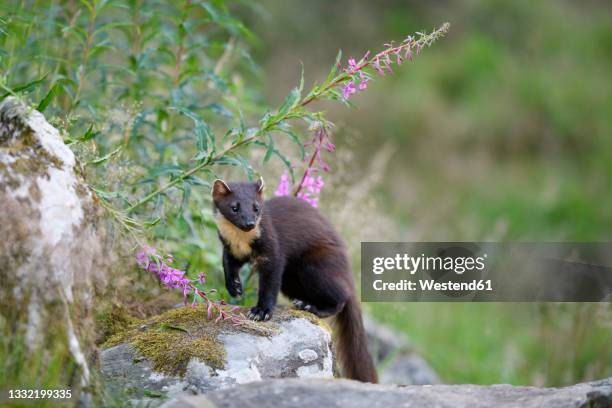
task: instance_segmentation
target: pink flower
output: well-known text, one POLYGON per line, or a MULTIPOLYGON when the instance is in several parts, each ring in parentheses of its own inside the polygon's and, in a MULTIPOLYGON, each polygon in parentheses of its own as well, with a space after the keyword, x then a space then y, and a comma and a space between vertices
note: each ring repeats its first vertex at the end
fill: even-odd
POLYGON ((373 64, 374 68, 378 73, 379 75, 384 76, 385 74, 384 70, 383 69, 380 64, 380 61, 377 57, 373 64))
POLYGON ((359 78, 360 76, 360 82, 358 87, 359 91, 362 91, 366 89, 367 88, 367 84, 369 80, 369 79, 364 72, 360 72, 359 78))
POLYGON ((349 58, 348 62, 349 66, 349 72, 355 72, 355 71, 357 68, 357 64, 354 58, 349 58))
MULTIPOLYGON (((324 184, 323 178, 321 176, 315 177, 310 174, 314 171, 311 169, 307 169, 300 191, 295 195, 299 198, 309 203, 312 207, 317 207, 319 200, 319 195, 324 184)), ((290 194, 288 184, 288 175, 285 171, 281 177, 280 185, 275 194, 278 196, 286 196, 290 194), (287 187, 285 190, 284 184, 287 183, 287 187), (281 184, 284 188, 280 188, 281 184)))
POLYGON ((399 49, 394 53, 396 56, 396 62, 399 67, 402 64, 403 60, 401 56, 401 49, 399 49))
POLYGON ((350 96, 356 92, 355 84, 353 80, 351 80, 347 82, 342 91, 343 97, 343 99, 348 100, 350 96))
POLYGON ((277 188, 275 192, 275 196, 286 196, 290 194, 290 187, 289 176, 287 172, 285 170, 281 176, 278 187, 277 188))
POLYGON ((311 206, 316 207, 318 206, 320 192, 324 184, 323 178, 321 176, 315 177, 311 175, 312 172, 310 168, 306 174, 302 185, 302 189, 298 192, 297 197, 302 199, 309 203, 311 206))
POLYGON ((412 50, 409 45, 406 49, 405 53, 404 58, 411 61, 413 60, 413 55, 412 50))
POLYGON ((417 56, 425 46, 429 46, 438 39, 444 36, 447 32, 449 28, 449 24, 445 23, 429 34, 418 33, 419 37, 418 39, 408 35, 397 47, 393 42, 383 44, 385 49, 378 53, 370 60, 368 60, 370 54, 369 50, 362 59, 358 62, 352 57, 348 59, 348 65, 343 71, 351 77, 346 79, 348 82, 344 83, 342 91, 343 99, 346 100, 357 91, 362 91, 366 89, 368 84, 369 78, 364 72, 367 68, 373 68, 379 75, 383 76, 387 72, 392 73, 392 67, 394 63, 399 66, 406 60, 412 60, 414 55, 413 50, 417 56))
MULTIPOLYGON (((235 324, 242 324, 242 318, 234 313, 236 309, 233 309, 228 312, 224 310, 222 306, 226 304, 222 301, 213 301, 209 299, 206 292, 199 290, 187 276, 186 272, 175 268, 169 265, 174 260, 172 256, 167 255, 166 257, 159 255, 155 248, 144 245, 136 255, 137 264, 140 268, 156 275, 163 284, 169 288, 178 289, 182 289, 184 304, 187 305, 189 297, 193 293, 192 307, 196 307, 199 298, 207 307, 209 320, 212 317, 214 309, 218 314, 216 321, 228 320, 235 324)), ((203 286, 205 283, 205 274, 200 271, 198 280, 203 286)), ((211 289, 207 292, 213 293, 215 289, 211 289)))
MULTIPOLYGON (((368 84, 369 78, 364 71, 358 69, 359 67, 356 62, 354 58, 350 58, 348 61, 349 66, 346 70, 352 77, 344 86, 342 90, 342 96, 344 100, 348 100, 350 96, 354 94, 358 91, 362 91, 366 89, 368 84), (357 72, 359 73, 357 78, 357 72)), ((379 71, 383 74, 385 72, 379 71)))

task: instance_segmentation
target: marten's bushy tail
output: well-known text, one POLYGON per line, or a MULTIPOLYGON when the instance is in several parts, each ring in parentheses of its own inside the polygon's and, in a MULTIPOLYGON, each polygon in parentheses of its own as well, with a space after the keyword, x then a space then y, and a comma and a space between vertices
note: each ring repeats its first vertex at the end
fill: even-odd
POLYGON ((376 383, 378 381, 376 372, 372 358, 368 350, 366 334, 363 325, 359 303, 355 296, 352 296, 346 303, 343 309, 337 316, 336 321, 338 328, 338 351, 343 371, 343 375, 348 378, 366 382, 376 383))

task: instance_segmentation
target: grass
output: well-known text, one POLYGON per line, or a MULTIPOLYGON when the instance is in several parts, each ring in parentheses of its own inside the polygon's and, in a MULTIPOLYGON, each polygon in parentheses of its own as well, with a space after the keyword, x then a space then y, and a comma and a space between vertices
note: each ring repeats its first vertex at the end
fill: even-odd
MULTIPOLYGON (((612 308, 610 304, 444 303, 372 303, 368 308, 374 317, 404 333, 414 342, 414 346, 431 364, 445 382, 486 384, 505 383, 520 385, 558 386, 612 376, 612 308)), ((460 173, 437 168, 437 164, 415 164, 416 170, 402 172, 428 175, 410 181, 411 199, 405 197, 410 206, 389 208, 395 219, 402 219, 400 230, 417 230, 421 240, 438 239, 505 241, 606 241, 612 226, 612 215, 603 203, 610 201, 609 191, 599 189, 601 174, 585 179, 581 171, 581 164, 558 160, 554 162, 515 160, 485 166, 487 171, 471 171, 468 157, 465 163, 454 163, 464 169, 460 173)))
POLYGON ((415 347, 430 363, 445 382, 482 384, 507 383, 518 385, 547 385, 552 386, 567 385, 578 380, 590 380, 612 375, 612 357, 610 353, 610 322, 594 318, 612 311, 608 304, 556 304, 492 303, 485 304, 465 303, 444 304, 440 303, 380 303, 369 305, 368 310, 379 320, 406 334, 413 342, 415 347))

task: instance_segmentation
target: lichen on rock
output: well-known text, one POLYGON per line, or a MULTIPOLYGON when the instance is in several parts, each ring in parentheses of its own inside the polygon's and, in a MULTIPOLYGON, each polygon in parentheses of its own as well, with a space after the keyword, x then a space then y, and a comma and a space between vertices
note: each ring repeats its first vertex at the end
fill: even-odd
POLYGON ((333 378, 330 332, 313 316, 306 316, 287 308, 278 308, 273 319, 267 322, 253 322, 245 319, 244 324, 235 325, 227 321, 216 322, 208 318, 206 310, 203 306, 177 308, 151 318, 135 322, 111 336, 102 346, 103 350, 100 355, 101 370, 111 385, 119 379, 123 387, 127 385, 136 397, 142 397, 145 390, 166 393, 170 396, 204 392, 268 378, 300 377, 333 378))
POLYGON ((246 333, 250 335, 270 337, 279 332, 278 323, 297 318, 306 318, 311 324, 326 325, 312 314, 287 308, 280 308, 275 319, 270 322, 255 322, 244 319, 243 325, 237 326, 227 321, 216 322, 208 318, 207 310, 202 304, 195 307, 183 307, 170 310, 160 315, 144 320, 133 318, 120 309, 116 309, 107 316, 109 335, 101 347, 105 349, 121 343, 129 343, 146 358, 151 361, 154 370, 171 375, 183 376, 190 360, 196 358, 215 369, 223 369, 226 355, 223 344, 219 339, 219 334, 246 333))
POLYGON ((64 143, 58 131, 46 121, 42 114, 28 107, 16 98, 10 97, 0 102, 0 201, 4 205, 0 216, 0 263, 0 280, 4 283, 0 288, 0 317, 13 333, 24 333, 21 344, 11 344, 12 348, 24 347, 27 351, 21 364, 28 364, 27 359, 52 350, 67 350, 66 366, 78 365, 80 373, 71 377, 80 379, 80 386, 89 383, 89 369, 86 356, 94 349, 91 313, 96 289, 104 285, 109 268, 109 254, 101 211, 94 201, 85 183, 75 171, 76 160, 71 150, 64 143))

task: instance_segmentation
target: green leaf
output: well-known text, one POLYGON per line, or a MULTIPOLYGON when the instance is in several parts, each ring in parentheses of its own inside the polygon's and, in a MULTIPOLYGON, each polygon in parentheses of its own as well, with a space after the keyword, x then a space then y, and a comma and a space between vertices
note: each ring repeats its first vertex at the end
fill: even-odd
POLYGON ((236 154, 235 156, 226 155, 215 162, 220 165, 229 165, 233 166, 240 167, 244 170, 249 180, 252 180, 254 172, 252 168, 248 162, 241 156, 236 154))
POLYGON ((166 163, 168 164, 162 164, 153 168, 149 171, 149 175, 155 178, 168 175, 174 176, 178 176, 182 173, 182 169, 180 165, 166 163))
POLYGON ((257 37, 240 21, 228 14, 226 10, 223 10, 214 6, 208 2, 203 2, 199 5, 206 10, 210 16, 212 21, 229 31, 232 35, 241 37, 246 39, 252 43, 257 43, 257 37))
POLYGON ((119 28, 130 27, 134 26, 132 22, 112 22, 104 24, 98 26, 98 28, 93 32, 92 36, 94 37, 99 34, 103 32, 114 28, 119 28))
POLYGON ((210 156, 210 153, 204 151, 200 151, 190 160, 195 161, 199 161, 204 159, 210 156))
POLYGON ((99 132, 93 130, 94 126, 94 124, 92 123, 84 135, 79 138, 78 137, 78 141, 85 141, 93 139, 99 132))
MULTIPOLYGON (((16 94, 21 92, 23 93, 27 93, 31 91, 32 89, 38 85, 43 82, 47 75, 46 73, 44 76, 38 79, 22 85, 12 88, 12 92, 16 94)), ((3 99, 11 94, 11 92, 6 92, 0 99, 3 99)))
POLYGON ((304 87, 304 66, 303 62, 300 62, 300 68, 301 66, 300 73, 300 80, 298 88, 300 93, 300 96, 303 91, 304 87))
POLYGON ((205 106, 204 109, 210 110, 214 113, 225 117, 231 118, 233 117, 233 113, 223 105, 219 103, 212 103, 205 106))
MULTIPOLYGON (((98 55, 106 51, 112 50, 116 50, 115 49, 114 47, 109 45, 101 44, 102 45, 97 45, 91 49, 90 53, 89 54, 89 58, 93 59, 94 58, 98 55)), ((119 67, 120 69, 123 67, 119 67)))
POLYGON ((143 224, 144 226, 149 227, 156 225, 161 221, 161 218, 159 217, 157 217, 153 219, 145 222, 143 224))
POLYGON ((115 149, 109 153, 103 156, 90 161, 86 164, 92 164, 96 165, 104 162, 108 160, 117 154, 122 150, 123 146, 119 146, 119 147, 115 149))
POLYGON ((267 150, 262 163, 266 164, 269 160, 274 152, 274 142, 272 137, 268 132, 267 137, 268 139, 267 150))
POLYGON ((44 98, 41 100, 37 107, 37 110, 42 113, 48 106, 59 92, 61 88, 60 84, 56 83, 51 87, 51 88, 44 98))
POLYGON ((119 197, 119 193, 117 192, 111 192, 102 190, 95 188, 91 185, 90 187, 95 193, 98 197, 106 200, 110 200, 119 197))
POLYGON ((196 145, 199 152, 208 152, 209 142, 212 147, 213 152, 214 151, 215 143, 215 137, 207 123, 202 120, 196 113, 188 109, 181 107, 170 107, 187 117, 193 121, 195 126, 194 130, 196 137, 196 145))
POLYGON ((330 71, 326 79, 326 83, 329 83, 335 76, 338 71, 338 67, 341 61, 342 56, 342 52, 340 49, 337 55, 335 62, 330 71))
POLYGON ((183 183, 183 196, 181 204, 181 212, 186 208, 188 207, 189 200, 191 193, 191 185, 188 179, 186 179, 183 183))
POLYGON ((300 160, 304 160, 305 154, 305 148, 298 135, 289 129, 282 128, 278 128, 278 130, 287 135, 288 135, 291 140, 298 146, 300 154, 300 160))
POLYGON ((290 109, 294 107, 300 99, 301 93, 300 89, 297 87, 293 88, 289 95, 285 99, 283 103, 279 109, 276 115, 278 117, 282 117, 286 116, 290 109))
POLYGON ((144 396, 151 398, 160 398, 164 397, 165 394, 155 391, 150 391, 152 390, 145 389, 143 392, 144 396))
MULTIPOLYGON (((287 168, 293 184, 295 181, 295 177, 293 167, 290 160, 285 156, 277 149, 273 148, 272 150, 273 154, 277 156, 283 163, 287 168)), ((256 145, 264 147, 269 150, 269 144, 264 143, 260 141, 254 141, 253 143, 256 145)))
POLYGON ((161 322, 160 327, 162 330, 173 330, 180 331, 186 333, 191 333, 186 329, 184 328, 179 326, 173 325, 166 323, 162 323, 161 322))

